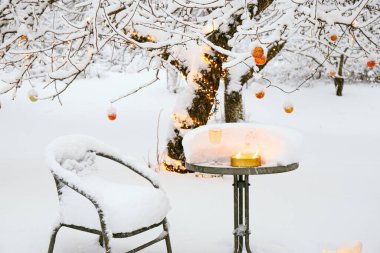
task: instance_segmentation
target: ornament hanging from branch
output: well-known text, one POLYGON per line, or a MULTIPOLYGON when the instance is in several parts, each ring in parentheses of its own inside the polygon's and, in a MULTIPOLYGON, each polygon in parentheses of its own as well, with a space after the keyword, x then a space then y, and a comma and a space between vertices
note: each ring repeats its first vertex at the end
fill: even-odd
POLYGON ((256 58, 255 59, 255 64, 260 66, 265 64, 266 62, 266 57, 264 56, 256 58))
POLYGON ((338 39, 338 33, 336 29, 334 28, 332 28, 327 34, 329 40, 333 42, 336 42, 338 39))
POLYGON ((253 51, 252 49, 251 54, 255 61, 255 64, 260 66, 265 64, 266 62, 266 49, 259 44, 255 44, 254 46, 253 44, 253 51))
POLYGON ((258 89, 260 90, 257 90, 255 94, 256 98, 260 99, 264 98, 265 94, 265 91, 262 89, 258 89))
POLYGON ((252 54, 253 58, 259 58, 263 56, 264 56, 264 50, 261 46, 257 46, 252 50, 252 54))
POLYGON ((336 34, 332 34, 331 36, 330 34, 330 40, 334 42, 337 41, 337 37, 338 38, 336 34))
POLYGON ((117 112, 116 108, 111 105, 107 110, 107 114, 108 118, 110 121, 114 121, 117 117, 117 112))
POLYGON ((36 90, 34 89, 32 89, 28 91, 28 97, 31 102, 36 102, 38 99, 38 94, 36 90))
POLYGON ((284 103, 284 107, 283 107, 285 112, 289 114, 293 112, 294 111, 294 107, 292 103, 290 102, 286 102, 284 103))
POLYGON ((367 62, 367 67, 372 69, 373 68, 376 66, 376 61, 372 59, 369 59, 367 62))

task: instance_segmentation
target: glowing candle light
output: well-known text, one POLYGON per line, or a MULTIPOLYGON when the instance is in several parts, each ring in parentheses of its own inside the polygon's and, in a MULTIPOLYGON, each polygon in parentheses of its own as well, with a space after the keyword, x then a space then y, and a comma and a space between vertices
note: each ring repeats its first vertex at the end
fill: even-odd
POLYGON ((258 150, 254 153, 242 153, 240 152, 235 155, 231 156, 231 166, 234 167, 256 167, 261 166, 261 157, 259 152, 258 150))

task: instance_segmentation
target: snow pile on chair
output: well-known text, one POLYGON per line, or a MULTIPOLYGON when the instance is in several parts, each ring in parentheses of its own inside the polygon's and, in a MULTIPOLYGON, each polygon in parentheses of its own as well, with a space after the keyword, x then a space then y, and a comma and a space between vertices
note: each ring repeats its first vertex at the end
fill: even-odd
POLYGON ((69 135, 67 136, 63 136, 56 139, 47 147, 45 154, 46 162, 52 172, 57 175, 63 177, 67 176, 70 181, 75 180, 73 174, 79 174, 91 170, 96 170, 94 160, 96 156, 95 152, 105 154, 117 158, 126 164, 131 166, 139 173, 149 178, 155 185, 159 184, 157 175, 154 171, 150 169, 144 164, 132 157, 127 157, 117 150, 106 144, 99 141, 92 137, 83 135, 69 135), (66 171, 62 170, 63 167, 66 171), (74 172, 72 173, 66 173, 68 172, 74 172))
MULTIPOLYGON (((165 193, 161 190, 150 187, 145 187, 111 182, 91 175, 85 178, 84 181, 91 189, 96 189, 98 193, 98 199, 107 218, 108 228, 114 233, 125 232, 129 232, 161 222, 166 216, 170 209, 170 205, 165 193)), ((100 230, 100 224, 97 211, 89 200, 68 187, 62 189, 61 206, 62 223, 69 224, 74 224, 89 228, 100 230)))
POLYGON ((71 135, 57 138, 47 147, 46 154, 46 161, 49 168, 55 177, 66 186, 60 189, 61 193, 60 202, 60 222, 66 224, 74 224, 88 228, 100 230, 100 225, 98 211, 94 206, 94 201, 103 211, 107 221, 108 229, 114 233, 123 232, 129 232, 161 222, 166 216, 170 209, 169 201, 164 191, 159 188, 159 181, 156 173, 144 164, 137 161, 133 158, 124 156, 119 152, 106 144, 102 143, 91 137, 80 135, 71 135), (95 162, 96 154, 117 160, 144 177, 148 178, 152 185, 140 186, 123 184, 109 181, 99 176, 96 169, 95 162))

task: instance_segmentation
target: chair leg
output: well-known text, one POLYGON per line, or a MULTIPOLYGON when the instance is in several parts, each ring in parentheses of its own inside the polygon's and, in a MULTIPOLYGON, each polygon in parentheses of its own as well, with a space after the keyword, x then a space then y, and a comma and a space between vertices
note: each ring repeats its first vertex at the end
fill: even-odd
POLYGON ((171 242, 170 243, 169 229, 168 224, 166 218, 163 224, 164 231, 168 233, 167 234, 165 239, 167 251, 167 253, 172 253, 171 242))
POLYGON ((102 239, 103 243, 102 247, 104 247, 106 251, 106 253, 111 253, 110 239, 105 231, 102 231, 102 239))
POLYGON ((104 247, 103 238, 102 234, 101 236, 100 234, 98 241, 100 246, 103 247, 104 247))
POLYGON ((55 244, 55 242, 57 234, 61 227, 61 224, 60 224, 55 228, 53 229, 50 240, 48 251, 48 253, 53 253, 54 248, 55 244))
POLYGON ((94 202, 93 203, 98 212, 100 223, 102 233, 101 235, 103 239, 103 247, 105 248, 106 252, 107 253, 111 253, 110 237, 108 236, 111 235, 112 237, 112 234, 110 230, 108 229, 106 224, 105 217, 103 210, 100 207, 98 203, 94 202))

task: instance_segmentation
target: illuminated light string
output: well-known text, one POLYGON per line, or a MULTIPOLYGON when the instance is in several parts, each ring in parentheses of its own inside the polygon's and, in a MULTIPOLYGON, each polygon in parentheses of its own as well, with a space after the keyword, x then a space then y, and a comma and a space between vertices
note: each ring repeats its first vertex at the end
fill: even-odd
MULTIPOLYGON (((208 119, 218 110, 218 102, 216 98, 216 93, 215 84, 211 82, 209 77, 210 71, 216 70, 222 78, 228 75, 228 69, 222 69, 222 63, 226 61, 227 58, 224 55, 217 53, 213 56, 203 51, 208 51, 203 46, 200 59, 208 65, 209 70, 205 70, 197 71, 193 70, 187 73, 195 73, 186 75, 181 71, 183 76, 187 79, 189 78, 193 78, 193 82, 197 84, 195 91, 195 95, 207 99, 208 102, 211 109, 207 115, 208 119)), ((192 129, 204 124, 204 123, 201 119, 193 118, 188 115, 181 115, 177 113, 173 113, 172 118, 176 127, 180 129, 192 129)), ((182 173, 186 171, 183 161, 174 159, 167 156, 164 160, 161 166, 167 170, 182 173)), ((172 63, 179 71, 181 67, 178 61, 173 61, 172 63)))
POLYGON ((185 167, 183 162, 182 161, 173 159, 168 156, 167 155, 165 159, 161 164, 161 165, 165 170, 175 172, 182 173, 186 173, 187 171, 185 167))

